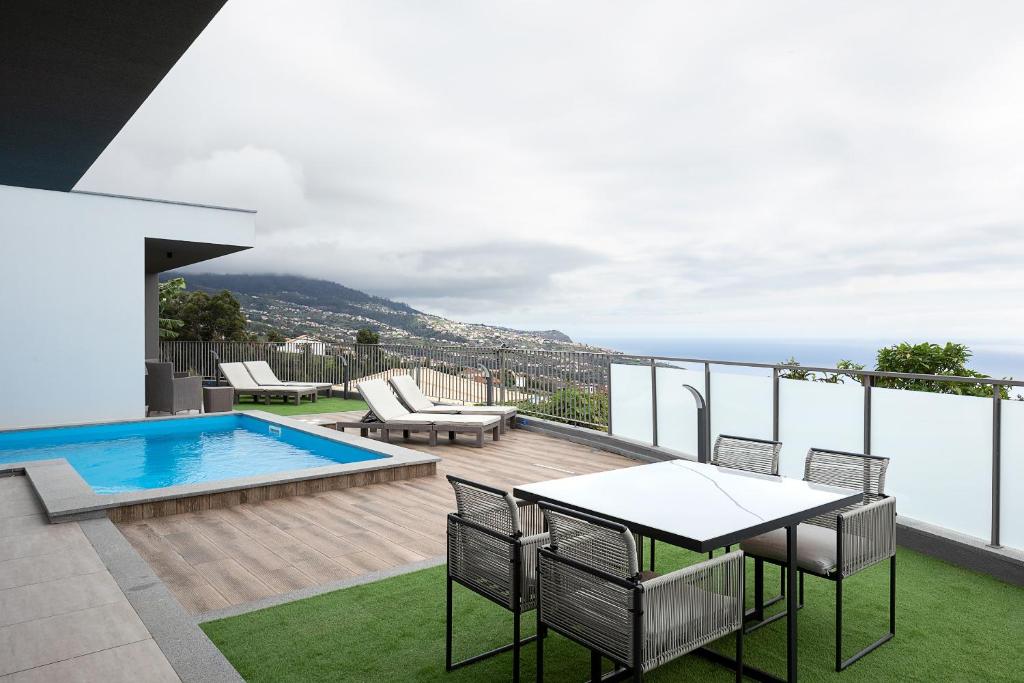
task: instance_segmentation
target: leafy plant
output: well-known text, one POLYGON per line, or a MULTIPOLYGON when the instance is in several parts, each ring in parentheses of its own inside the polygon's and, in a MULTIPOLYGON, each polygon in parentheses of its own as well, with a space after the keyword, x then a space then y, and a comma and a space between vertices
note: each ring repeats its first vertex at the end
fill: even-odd
POLYGON ((514 404, 521 413, 532 414, 554 421, 583 426, 604 426, 608 425, 609 401, 607 393, 585 391, 577 387, 570 386, 555 391, 546 398, 536 401, 522 401, 514 404))
POLYGON ((179 335, 178 331, 185 325, 182 320, 170 317, 169 311, 174 300, 184 293, 186 286, 184 278, 178 277, 159 284, 159 303, 158 307, 159 329, 159 339, 176 339, 179 335))
MULTIPOLYGON (((978 378, 988 378, 989 376, 970 369, 966 365, 972 355, 967 345, 948 342, 942 346, 932 343, 909 344, 905 342, 880 349, 877 355, 876 370, 888 372, 943 375, 978 378)), ((991 396, 993 391, 991 385, 914 379, 880 377, 875 379, 875 385, 881 387, 974 396, 991 396)), ((1009 393, 1006 387, 1000 387, 1001 396, 1008 399, 1009 393)))
MULTIPOLYGON (((822 377, 817 379, 816 381, 827 383, 845 383, 845 379, 850 379, 857 383, 861 383, 861 376, 855 373, 847 373, 840 372, 836 373, 825 373, 822 377)), ((836 368, 840 370, 864 370, 864 365, 846 359, 842 359, 836 364, 836 368)))
POLYGON ((814 372, 802 369, 799 362, 792 356, 787 361, 783 361, 780 365, 787 366, 787 369, 780 369, 779 377, 783 379, 788 379, 806 381, 815 381, 815 377, 814 372))

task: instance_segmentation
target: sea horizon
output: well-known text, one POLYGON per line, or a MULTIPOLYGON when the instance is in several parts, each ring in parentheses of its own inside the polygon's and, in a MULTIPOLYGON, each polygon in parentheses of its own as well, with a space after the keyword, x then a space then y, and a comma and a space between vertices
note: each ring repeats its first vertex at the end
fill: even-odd
MULTIPOLYGON (((782 363, 794 357, 803 366, 834 367, 839 360, 851 360, 870 369, 874 368, 878 349, 901 342, 873 340, 802 339, 798 340, 766 339, 683 338, 582 338, 577 341, 629 354, 680 357, 762 363, 782 363)), ((1024 346, 992 341, 965 341, 972 354, 967 365, 973 370, 998 378, 1024 378, 1024 346)))

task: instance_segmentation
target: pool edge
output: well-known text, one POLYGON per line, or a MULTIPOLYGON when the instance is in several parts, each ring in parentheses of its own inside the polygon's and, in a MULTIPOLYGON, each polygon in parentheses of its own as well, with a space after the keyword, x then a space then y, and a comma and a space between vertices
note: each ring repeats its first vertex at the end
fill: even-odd
MULTIPOLYGON (((104 517, 123 523, 156 517, 287 497, 433 475, 441 458, 393 444, 370 440, 323 427, 260 411, 247 411, 243 414, 262 421, 283 426, 365 450, 384 457, 362 461, 216 481, 106 495, 95 493, 65 458, 0 465, 0 475, 25 473, 39 497, 50 521, 54 523, 104 517)), ((205 415, 187 415, 159 419, 203 419, 205 415)), ((233 413, 212 413, 210 417, 227 415, 233 413)), ((103 424, 125 423, 131 421, 117 421, 103 424)))

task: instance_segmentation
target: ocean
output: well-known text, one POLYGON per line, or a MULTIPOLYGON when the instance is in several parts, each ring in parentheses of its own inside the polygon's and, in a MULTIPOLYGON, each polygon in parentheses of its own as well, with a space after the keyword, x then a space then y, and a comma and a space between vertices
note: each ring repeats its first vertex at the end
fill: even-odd
MULTIPOLYGON (((850 360, 874 369, 877 350, 897 342, 864 340, 807 340, 753 339, 747 340, 700 338, 688 339, 611 338, 586 338, 579 341, 631 354, 772 363, 784 362, 793 357, 803 365, 811 366, 832 367, 840 360, 850 360)), ((1024 378, 1024 345, 989 342, 966 343, 974 354, 967 365, 972 369, 999 378, 1024 378)))

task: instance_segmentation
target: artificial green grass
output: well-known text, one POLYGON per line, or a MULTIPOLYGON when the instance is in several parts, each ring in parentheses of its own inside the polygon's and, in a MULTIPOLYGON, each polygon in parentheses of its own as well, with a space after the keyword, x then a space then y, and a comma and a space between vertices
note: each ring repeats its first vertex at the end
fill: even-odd
MULTIPOLYGON (((247 681, 443 681, 449 683, 510 680, 510 652, 449 674, 444 671, 445 568, 437 567, 203 625, 205 631, 247 681)), ((935 681, 1020 681, 1024 676, 1024 650, 1021 646, 1024 590, 902 548, 898 556, 897 637, 840 674, 833 672, 834 612, 834 583, 812 577, 806 579, 806 606, 799 611, 799 673, 801 680, 847 682, 900 680, 935 681)), ((847 657, 882 635, 887 628, 888 608, 887 591, 888 563, 858 573, 844 583, 844 652, 847 657)), ((511 615, 458 585, 455 589, 455 656, 457 660, 511 641, 511 615)), ((583 681, 589 676, 587 651, 554 634, 545 641, 545 681, 583 681)), ((785 676, 785 623, 784 619, 745 637, 746 662, 785 676)), ((645 676, 650 682, 734 680, 733 672, 695 656, 685 656, 645 676)), ((658 545, 659 572, 699 560, 698 555, 658 545)), ((530 643, 523 650, 523 680, 534 680, 536 648, 530 643)), ((767 570, 766 596, 778 592, 778 570, 767 570)), ((715 648, 732 654, 735 641, 731 635, 718 642, 715 648)), ((524 615, 525 633, 533 633, 535 612, 524 615)), ((748 574, 748 596, 753 584, 748 574)))
POLYGON ((361 400, 355 399, 332 398, 320 397, 315 403, 305 400, 300 404, 289 403, 273 402, 269 405, 250 401, 235 404, 234 409, 239 411, 258 410, 284 416, 288 416, 350 411, 367 410, 367 404, 361 400))

